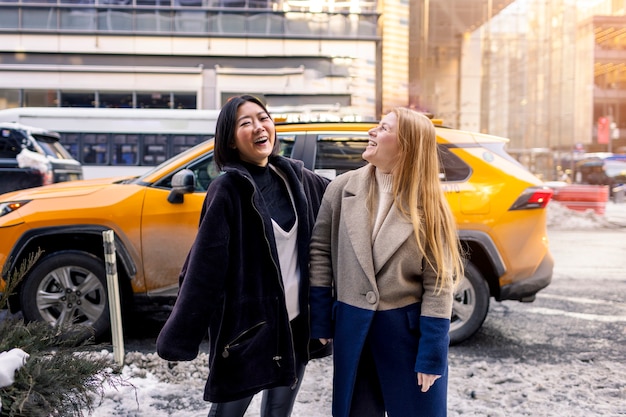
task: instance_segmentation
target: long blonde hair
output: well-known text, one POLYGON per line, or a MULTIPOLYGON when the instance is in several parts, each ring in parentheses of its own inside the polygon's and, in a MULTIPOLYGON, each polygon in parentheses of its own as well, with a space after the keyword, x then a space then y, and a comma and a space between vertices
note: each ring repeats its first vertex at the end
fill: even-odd
POLYGON ((457 233, 456 223, 441 187, 439 177, 439 160, 435 129, 430 119, 422 114, 407 108, 398 107, 391 110, 397 117, 397 138, 400 149, 399 160, 393 172, 393 192, 396 208, 412 222, 419 249, 425 254, 425 259, 437 273, 436 287, 440 289, 449 286, 454 287, 464 275, 463 261, 457 233))

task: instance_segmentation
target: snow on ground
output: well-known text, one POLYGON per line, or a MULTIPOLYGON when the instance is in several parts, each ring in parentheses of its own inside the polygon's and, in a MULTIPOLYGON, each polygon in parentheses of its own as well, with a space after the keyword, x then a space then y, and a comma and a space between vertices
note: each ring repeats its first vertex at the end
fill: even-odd
MULTIPOLYGON (((487 357, 469 360, 451 349, 450 356, 448 416, 487 417, 550 416, 561 417, 626 416, 626 363, 607 362, 597 358, 579 357, 566 364, 537 364, 528 359, 496 358, 487 357)), ((122 374, 128 385, 106 388, 101 404, 91 416, 96 417, 124 416, 129 417, 206 417, 210 406, 201 399, 207 371, 207 354, 201 353, 195 361, 170 363, 159 358, 156 354, 127 351, 122 374)), ((332 378, 332 365, 330 357, 309 363, 292 417, 327 417, 331 415, 332 378)), ((607 204, 606 215, 573 212, 552 201, 548 210, 548 228, 574 230, 626 227, 626 204, 607 204)), ((258 416, 260 398, 256 395, 246 416, 258 416)), ((103 351, 107 356, 113 353, 103 351)))
MULTIPOLYGON (((579 359, 567 364, 541 364, 540 370, 532 361, 525 362, 514 359, 489 359, 467 362, 466 358, 450 353, 448 416, 487 417, 545 416, 562 417, 621 416, 626 415, 626 393, 623 385, 626 375, 626 364, 579 359)), ((93 415, 99 417, 121 416, 132 417, 158 417, 165 416, 188 417, 207 417, 209 405, 201 399, 206 374, 207 358, 203 353, 193 362, 181 362, 170 369, 165 362, 152 353, 143 354, 129 352, 125 361, 133 363, 124 367, 123 375, 135 386, 107 390, 102 404, 93 415)), ((292 417, 329 417, 331 413, 332 377, 332 366, 330 357, 309 363, 292 417)), ((250 417, 259 415, 260 398, 256 395, 246 415, 250 417)))

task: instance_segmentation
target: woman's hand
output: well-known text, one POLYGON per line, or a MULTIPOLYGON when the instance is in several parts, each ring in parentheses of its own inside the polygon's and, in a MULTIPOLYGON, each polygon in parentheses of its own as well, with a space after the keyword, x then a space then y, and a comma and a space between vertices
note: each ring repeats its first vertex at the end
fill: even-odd
POLYGON ((427 392, 432 385, 433 385, 435 381, 441 377, 441 375, 435 375, 420 373, 418 371, 417 376, 417 382, 420 387, 421 385, 421 392, 427 392))
POLYGON ((329 343, 332 339, 321 338, 317 339, 319 340, 321 344, 325 346, 325 345, 329 343))

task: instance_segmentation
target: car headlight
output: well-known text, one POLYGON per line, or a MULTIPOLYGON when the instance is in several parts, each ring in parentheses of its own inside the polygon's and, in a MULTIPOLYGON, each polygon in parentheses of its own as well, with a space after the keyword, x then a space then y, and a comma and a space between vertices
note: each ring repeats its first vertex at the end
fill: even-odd
POLYGON ((0 217, 1 217, 14 211, 20 208, 26 204, 30 202, 30 200, 23 200, 21 201, 12 201, 8 202, 0 203, 0 217))

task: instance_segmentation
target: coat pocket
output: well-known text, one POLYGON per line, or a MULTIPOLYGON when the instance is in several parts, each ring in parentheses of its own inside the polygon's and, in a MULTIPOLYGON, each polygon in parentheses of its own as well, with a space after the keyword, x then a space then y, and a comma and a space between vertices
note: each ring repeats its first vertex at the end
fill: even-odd
POLYGON ((421 310, 420 308, 421 304, 416 304, 415 307, 408 310, 406 312, 408 327, 411 332, 419 335, 420 331, 420 326, 421 310))
POLYGON ((245 346, 249 341, 253 339, 256 334, 260 331, 262 327, 268 323, 265 321, 261 321, 241 332, 234 338, 223 347, 221 356, 224 358, 228 358, 233 350, 237 350, 245 346))

